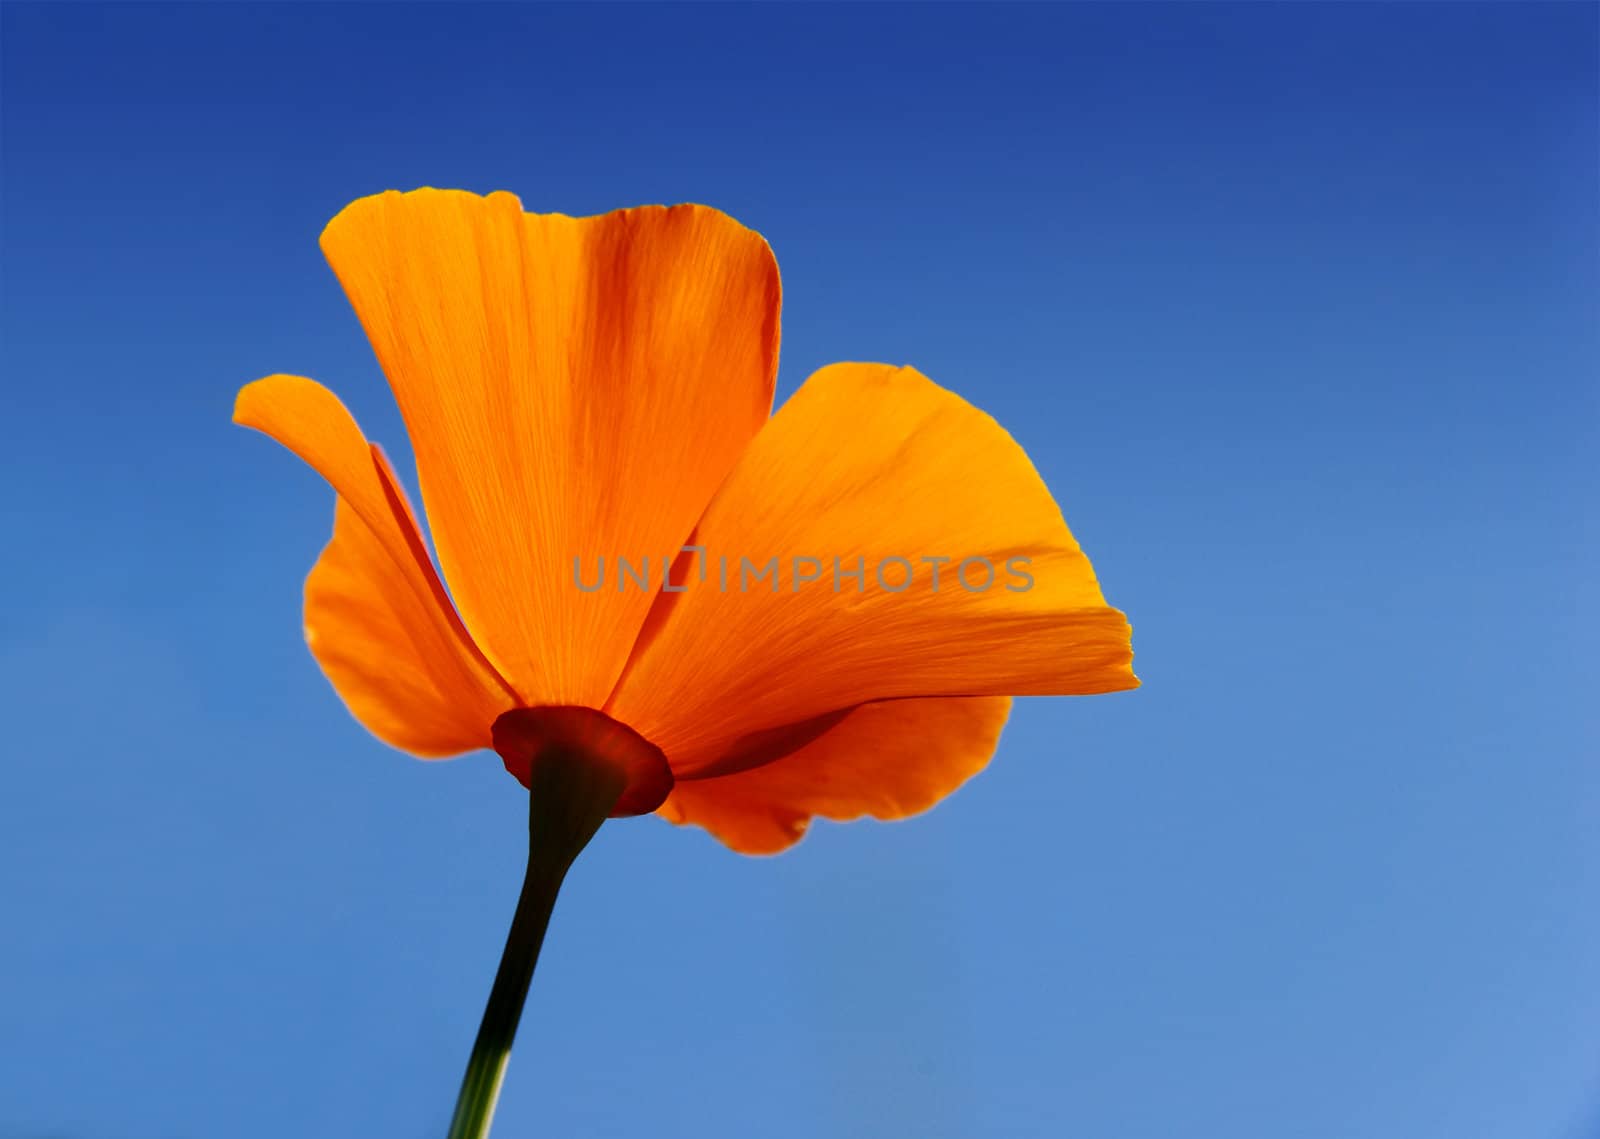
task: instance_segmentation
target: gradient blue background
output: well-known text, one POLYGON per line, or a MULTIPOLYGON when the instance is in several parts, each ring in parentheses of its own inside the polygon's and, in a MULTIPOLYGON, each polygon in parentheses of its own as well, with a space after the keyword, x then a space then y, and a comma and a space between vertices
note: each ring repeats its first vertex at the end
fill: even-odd
POLYGON ((511 1068, 497 1136, 1569 1139, 1600 1134, 1600 923, 1593 505, 1597 414, 1597 22, 1595 6, 632 8, 4 5, 4 359, 0 685, 0 1136, 63 1139, 442 1135, 521 873, 524 800, 492 755, 427 766, 386 750, 349 719, 300 642, 299 586, 331 524, 332 494, 285 452, 227 421, 237 386, 278 369, 327 381, 410 470, 399 420, 362 334, 315 244, 321 225, 352 197, 420 183, 518 191, 529 208, 582 214, 642 202, 712 202, 768 235, 785 274, 783 394, 833 359, 909 361, 998 416, 1031 451, 1136 634, 1137 694, 1021 703, 992 768, 930 815, 902 824, 821 825, 790 855, 750 861, 654 818, 606 827, 568 881, 511 1068))

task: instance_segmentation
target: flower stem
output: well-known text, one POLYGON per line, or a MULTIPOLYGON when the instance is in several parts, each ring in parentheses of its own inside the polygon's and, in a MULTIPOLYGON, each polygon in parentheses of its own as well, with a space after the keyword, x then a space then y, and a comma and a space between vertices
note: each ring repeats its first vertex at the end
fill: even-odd
POLYGON ((567 748, 550 748, 535 757, 529 781, 529 858, 523 885, 499 966, 463 1080, 448 1139, 481 1139, 488 1135, 522 1009, 554 904, 568 868, 615 806, 625 785, 623 774, 567 748))

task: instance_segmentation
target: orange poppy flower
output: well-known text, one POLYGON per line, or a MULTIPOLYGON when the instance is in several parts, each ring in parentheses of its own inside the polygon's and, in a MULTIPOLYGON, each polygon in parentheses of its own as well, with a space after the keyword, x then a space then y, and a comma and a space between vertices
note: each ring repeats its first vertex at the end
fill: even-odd
POLYGON ((1013 695, 1097 693, 1135 687, 1126 619, 1106 605, 1092 570, 1026 455, 993 420, 908 367, 843 363, 819 370, 778 413, 771 414, 779 341, 779 274, 761 236, 705 206, 643 207, 590 218, 525 214, 515 197, 428 189, 359 199, 328 224, 321 245, 359 315, 398 400, 412 444, 443 581, 394 471, 333 394, 309 379, 275 374, 241 390, 234 419, 274 437, 321 473, 338 493, 333 535, 305 584, 305 630, 312 652, 355 717, 388 744, 426 758, 492 747, 530 792, 530 854, 524 884, 448 1135, 454 1139, 486 1136, 540 945, 566 869, 606 817, 657 811, 676 823, 698 823, 742 853, 773 853, 796 842, 813 816, 899 818, 928 808, 980 769, 993 753, 1013 695))
POLYGON ((585 218, 524 213, 515 196, 426 189, 358 199, 327 225, 321 246, 356 310, 398 401, 412 445, 441 576, 394 471, 333 394, 310 379, 274 374, 239 393, 234 420, 272 436, 322 474, 338 493, 333 535, 305 584, 305 632, 312 652, 353 715, 387 744, 427 759, 493 747, 525 784, 533 752, 557 740, 612 768, 623 787, 612 815, 657 811, 675 823, 699 823, 736 851, 769 854, 796 842, 813 816, 898 818, 925 810, 986 765, 1015 695, 1103 693, 1135 687, 1128 622, 1105 602, 1093 571, 1027 456, 994 420, 909 367, 844 362, 818 370, 778 412, 771 412, 779 344, 780 275, 761 235, 707 206, 644 207, 585 218))

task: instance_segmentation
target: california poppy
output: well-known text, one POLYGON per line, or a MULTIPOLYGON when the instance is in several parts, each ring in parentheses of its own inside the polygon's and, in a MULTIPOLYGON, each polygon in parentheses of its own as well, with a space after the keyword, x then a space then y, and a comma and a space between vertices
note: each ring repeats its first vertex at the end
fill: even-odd
POLYGON ((760 235, 707 206, 644 207, 584 218, 524 213, 515 196, 426 189, 358 199, 328 224, 320 243, 364 326, 405 418, 441 577, 395 473, 333 394, 310 379, 275 374, 240 391, 234 420, 272 436, 322 474, 338 493, 333 535, 305 584, 305 632, 311 651, 354 716, 387 744, 428 759, 493 747, 530 794, 530 877, 469 1074, 455 1135, 483 1133, 548 913, 566 866, 606 817, 656 812, 676 823, 699 823, 735 851, 771 854, 799 840, 812 816, 900 818, 929 808, 988 762, 1014 695, 1103 693, 1135 687, 1127 620, 1106 604, 1092 569, 1027 456, 994 420, 909 367, 847 362, 820 369, 773 415, 781 286, 772 252, 760 235))

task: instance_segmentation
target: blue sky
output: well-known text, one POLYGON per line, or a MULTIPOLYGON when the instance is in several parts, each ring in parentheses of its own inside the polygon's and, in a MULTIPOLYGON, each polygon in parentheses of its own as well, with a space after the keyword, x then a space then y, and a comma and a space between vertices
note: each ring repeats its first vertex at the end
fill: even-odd
POLYGON ((434 1137, 446 1121, 521 876, 524 800, 492 755, 428 766, 388 751, 349 719, 301 644, 299 588, 331 524, 332 494, 287 454, 228 423, 236 387, 279 369, 321 378, 404 463, 399 417, 315 237, 350 198, 425 184, 515 190, 530 209, 580 214, 643 202, 702 200, 768 236, 785 275, 782 394, 834 359, 907 361, 996 415, 1030 451, 1134 631, 1142 690, 1109 698, 1022 701, 992 768, 928 816, 900 824, 821 825, 791 854, 750 861, 654 818, 606 826, 568 879, 514 1057, 496 1134, 564 1136, 1573 1139, 1600 1134, 1600 778, 1597 774, 1594 503, 1600 244, 1596 7, 1578 4, 697 8, 325 5, 7 5, 0 9, 4 244, 0 704, 7 730, 0 810, 0 1132, 5 1139, 434 1137))

